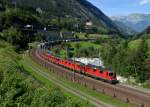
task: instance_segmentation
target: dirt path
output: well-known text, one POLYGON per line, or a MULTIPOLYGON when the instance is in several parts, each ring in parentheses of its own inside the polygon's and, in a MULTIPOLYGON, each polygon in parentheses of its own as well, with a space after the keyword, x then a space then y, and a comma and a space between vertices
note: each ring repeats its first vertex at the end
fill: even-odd
POLYGON ((88 95, 85 93, 75 89, 66 84, 65 84, 54 77, 53 77, 47 73, 43 71, 43 70, 38 67, 33 65, 34 64, 28 63, 25 64, 29 64, 28 65, 31 69, 45 78, 50 81, 54 83, 55 84, 68 92, 72 93, 77 96, 85 100, 89 101, 89 102, 97 107, 114 107, 114 106, 107 104, 89 95, 88 95))

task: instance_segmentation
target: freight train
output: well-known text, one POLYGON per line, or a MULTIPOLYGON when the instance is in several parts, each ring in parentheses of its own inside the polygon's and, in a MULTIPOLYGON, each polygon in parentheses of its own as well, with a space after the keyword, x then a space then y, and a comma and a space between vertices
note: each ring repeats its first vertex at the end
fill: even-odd
POLYGON ((51 62, 60 66, 62 66, 69 69, 78 73, 79 73, 93 77, 97 79, 102 80, 109 83, 114 84, 118 83, 117 77, 115 72, 113 72, 110 70, 103 70, 99 67, 92 66, 88 65, 85 65, 79 62, 74 61, 72 60, 64 59, 57 57, 54 55, 48 52, 43 52, 45 53, 40 54, 41 57, 51 62))

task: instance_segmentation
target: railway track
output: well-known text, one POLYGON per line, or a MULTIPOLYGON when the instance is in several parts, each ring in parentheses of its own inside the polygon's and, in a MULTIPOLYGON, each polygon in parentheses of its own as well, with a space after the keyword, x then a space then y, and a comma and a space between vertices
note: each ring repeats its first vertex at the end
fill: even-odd
POLYGON ((150 92, 148 92, 140 90, 127 86, 121 85, 123 84, 119 84, 115 86, 122 88, 123 89, 129 90, 127 89, 134 91, 139 92, 137 93, 142 93, 142 94, 150 97, 150 92))
POLYGON ((142 91, 142 92, 146 94, 150 94, 150 89, 143 88, 138 86, 133 86, 125 84, 118 83, 120 84, 117 84, 121 86, 119 87, 128 87, 134 90, 136 90, 140 92, 142 91))
MULTIPOLYGON (((79 90, 77 90, 73 88, 68 85, 67 85, 60 81, 56 78, 52 76, 51 76, 45 72, 40 69, 36 67, 34 67, 34 65, 27 64, 30 66, 31 70, 32 69, 37 73, 44 77, 45 78, 56 84, 56 85, 69 92, 72 93, 77 96, 85 100, 86 100, 97 107, 114 107, 114 106, 107 104, 91 96, 86 94, 87 93, 84 93, 79 90)), ((41 59, 41 62, 39 63, 44 64, 42 62, 46 60, 44 60, 38 56, 39 59, 41 59)), ((37 61, 37 58, 36 60, 34 56, 33 58, 32 56, 33 60, 37 61)), ((47 63, 51 64, 48 62, 47 62, 47 63)), ((51 65, 48 66, 51 67, 51 65)))
POLYGON ((99 81, 93 79, 77 73, 73 74, 73 72, 69 70, 54 64, 46 60, 41 57, 40 56, 41 53, 40 52, 36 50, 32 50, 31 55, 36 61, 41 63, 45 65, 45 67, 53 68, 59 75, 64 76, 72 81, 74 77, 75 79, 74 81, 87 86, 99 92, 101 92, 114 97, 115 98, 122 100, 128 103, 134 104, 143 107, 150 107, 150 94, 145 92, 140 91, 129 87, 127 87, 120 85, 113 85, 99 81))
POLYGON ((58 80, 54 77, 51 76, 44 72, 39 68, 37 68, 30 64, 27 65, 31 67, 30 68, 34 70, 34 71, 42 76, 48 80, 52 81, 54 83, 58 86, 67 91, 68 92, 72 93, 77 96, 78 96, 83 99, 89 101, 89 102, 97 107, 114 107, 108 104, 106 104, 100 101, 95 98, 85 94, 85 93, 82 92, 78 90, 74 90, 76 89, 69 87, 71 86, 68 86, 62 82, 58 80))

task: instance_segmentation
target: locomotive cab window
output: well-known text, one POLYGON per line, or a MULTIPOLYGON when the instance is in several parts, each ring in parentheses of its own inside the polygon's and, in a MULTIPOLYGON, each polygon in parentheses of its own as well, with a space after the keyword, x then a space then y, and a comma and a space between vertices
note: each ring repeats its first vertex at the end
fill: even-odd
POLYGON ((94 72, 96 72, 96 69, 93 69, 94 72))
POLYGON ((109 76, 113 76, 113 73, 109 73, 109 76))
POLYGON ((101 73, 103 73, 103 71, 98 71, 101 73))

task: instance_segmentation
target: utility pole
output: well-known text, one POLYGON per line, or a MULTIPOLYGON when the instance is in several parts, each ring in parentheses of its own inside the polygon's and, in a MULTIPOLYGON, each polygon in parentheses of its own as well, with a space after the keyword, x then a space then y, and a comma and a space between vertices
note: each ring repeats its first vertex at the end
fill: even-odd
POLYGON ((100 65, 100 49, 98 49, 99 51, 99 67, 100 65))
POLYGON ((66 60, 68 57, 68 48, 66 44, 66 60))
POLYGON ((73 74, 73 82, 75 82, 75 57, 74 55, 73 61, 74 65, 73 74))
POLYGON ((17 9, 17 4, 16 0, 15 1, 15 12, 17 9))
POLYGON ((75 51, 73 58, 74 68, 73 72, 74 78, 74 83, 75 81, 75 60, 76 52, 76 48, 75 51))
POLYGON ((17 1, 16 0, 12 0, 12 4, 13 3, 15 7, 15 12, 17 9, 17 1))

